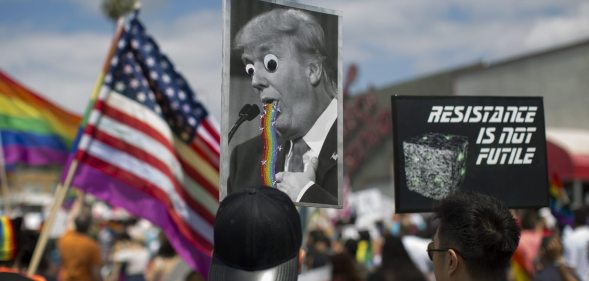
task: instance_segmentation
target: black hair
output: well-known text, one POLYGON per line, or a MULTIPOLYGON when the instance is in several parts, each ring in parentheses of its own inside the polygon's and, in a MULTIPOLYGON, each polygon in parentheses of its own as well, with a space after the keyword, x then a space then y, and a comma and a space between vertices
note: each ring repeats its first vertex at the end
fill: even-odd
MULTIPOLYGON (((37 242, 39 237, 39 233, 35 231, 31 230, 21 230, 18 240, 19 250, 15 260, 15 264, 21 269, 28 268, 32 259, 37 242)), ((38 266, 37 270, 41 272, 46 271, 49 265, 47 258, 47 249, 41 256, 38 266)))
POLYGON ((522 211, 520 221, 522 230, 533 230, 535 229, 537 224, 540 219, 538 214, 536 210, 530 209, 525 209, 523 210, 522 211))
POLYGON ((158 255, 165 258, 170 258, 176 256, 177 254, 171 243, 163 233, 160 233, 159 240, 160 238, 160 246, 157 252, 157 256, 158 255))
POLYGON ((346 241, 345 239, 344 246, 345 252, 346 252, 352 256, 356 257, 356 253, 358 245, 358 241, 354 239, 347 239, 346 241))
POLYGON ((587 208, 585 207, 581 207, 577 209, 576 208, 573 212, 574 216, 574 225, 576 226, 580 226, 587 225, 587 214, 588 216, 587 208))
POLYGON ((75 219, 74 224, 75 222, 76 231, 80 233, 88 233, 92 223, 92 219, 90 215, 80 215, 75 219))
POLYGON ((333 255, 330 257, 331 271, 332 280, 353 281, 358 281, 362 280, 362 279, 356 267, 356 263, 354 259, 351 255, 346 252, 342 252, 333 255))
POLYGON ((489 278, 501 279, 504 275, 511 258, 517 247, 520 236, 520 230, 509 210, 496 198, 479 193, 469 192, 457 192, 444 199, 434 209, 436 217, 439 221, 438 233, 439 247, 450 247, 456 249, 464 260, 470 275, 478 279, 489 278))
POLYGON ((425 281, 427 280, 423 274, 414 263, 404 246, 400 237, 390 235, 386 235, 382 251, 382 263, 380 268, 375 273, 376 276, 380 275, 385 280, 396 280, 419 281, 425 281))
POLYGON ((367 230, 359 230, 359 240, 362 241, 366 241, 370 242, 371 240, 370 232, 367 230))

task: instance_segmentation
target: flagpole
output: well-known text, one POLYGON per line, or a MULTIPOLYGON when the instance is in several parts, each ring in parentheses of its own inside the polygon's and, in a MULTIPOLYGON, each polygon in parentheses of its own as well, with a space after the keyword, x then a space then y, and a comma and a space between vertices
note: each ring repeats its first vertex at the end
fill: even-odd
MULTIPOLYGON (((47 218, 44 223, 30 263, 27 272, 28 275, 32 275, 36 273, 39 263, 46 246, 50 230, 52 229, 58 210, 62 205, 75 173, 79 162, 74 157, 69 168, 65 180, 63 184, 59 184, 55 193, 53 203, 47 218)), ((92 97, 96 98, 103 82, 105 73, 107 73, 111 60, 115 53, 123 28, 124 17, 120 17, 117 23, 118 26, 110 46, 108 54, 104 62, 103 67, 93 91, 92 97)), ((89 111, 85 113, 89 115, 89 111)))
POLYGON ((5 166, 4 155, 3 144, 2 146, 3 141, 1 131, 0 134, 0 173, 1 187, 4 200, 4 211, 5 215, 8 215, 11 210, 11 195, 9 191, 7 175, 5 166))

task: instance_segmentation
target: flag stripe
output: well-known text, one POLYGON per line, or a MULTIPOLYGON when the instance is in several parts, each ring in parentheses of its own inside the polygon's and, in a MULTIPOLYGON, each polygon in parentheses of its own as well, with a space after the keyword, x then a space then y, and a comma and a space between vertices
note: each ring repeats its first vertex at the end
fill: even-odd
MULTIPOLYGON (((161 117, 137 102, 115 91, 111 91, 107 98, 106 102, 101 100, 97 102, 100 104, 96 107, 101 108, 108 106, 110 108, 115 109, 117 113, 121 114, 119 118, 130 118, 134 121, 140 122, 148 125, 164 137, 165 142, 170 142, 173 136, 172 132, 166 122, 161 117)), ((124 121, 128 119, 120 119, 124 121)))
MULTIPOLYGON (((159 117, 143 107, 135 107, 134 116, 127 115, 126 113, 117 109, 122 109, 128 112, 129 110, 123 108, 123 106, 117 106, 117 108, 110 107, 112 101, 118 105, 122 105, 126 108, 130 108, 136 105, 133 101, 127 100, 123 97, 112 98, 121 95, 115 92, 111 92, 108 105, 101 101, 96 101, 96 110, 102 110, 103 116, 101 122, 108 122, 109 125, 103 126, 106 128, 114 126, 109 120, 125 120, 125 128, 113 128, 112 131, 121 131, 120 136, 133 135, 128 132, 127 127, 131 127, 142 133, 136 133, 142 135, 135 141, 127 141, 130 143, 135 143, 146 137, 154 139, 173 153, 174 151, 167 136, 172 134, 168 127, 161 127, 157 123, 162 121, 159 117), (133 117, 140 116, 149 123, 144 122, 133 117), (159 130, 153 128, 159 127, 159 130)), ((172 137, 178 150, 178 157, 184 158, 183 163, 190 168, 190 175, 215 198, 218 198, 218 190, 216 187, 219 181, 218 170, 218 166, 203 155, 188 147, 177 139, 172 137)), ((91 120, 97 120, 100 115, 99 111, 94 111, 91 120)), ((92 121, 89 123, 94 123, 97 121, 92 121)), ((198 142, 198 137, 194 140, 198 142)))
POLYGON ((52 128, 55 132, 63 138, 72 140, 75 135, 77 127, 81 119, 79 116, 70 113, 60 108, 39 96, 29 89, 18 83, 0 71, 0 112, 10 116, 21 117, 27 116, 32 117, 36 117, 48 123, 48 127, 52 128))
POLYGON ((86 134, 95 135, 93 131, 98 130, 110 135, 130 145, 141 148, 150 153, 151 157, 157 158, 171 168, 171 169, 176 177, 180 176, 182 173, 180 166, 174 152, 170 149, 170 145, 166 145, 159 142, 152 138, 150 135, 144 134, 144 131, 137 130, 133 127, 127 126, 127 124, 118 122, 117 119, 112 119, 108 116, 103 116, 98 128, 92 125, 88 125, 89 128, 86 134))
POLYGON ((0 79, 3 83, 0 83, 0 92, 4 95, 26 101, 39 111, 45 114, 49 113, 59 119, 63 119, 72 123, 79 123, 80 117, 56 106, 52 103, 25 86, 8 76, 4 72, 0 71, 0 79))
MULTIPOLYGON (((189 194, 187 189, 182 189, 178 179, 182 177, 182 170, 174 172, 170 167, 170 163, 163 162, 163 161, 144 149, 146 147, 138 147, 117 137, 114 137, 103 131, 94 131, 92 128, 87 132, 92 133, 93 138, 113 148, 124 152, 142 161, 163 173, 172 183, 176 192, 185 200, 192 209, 196 211, 199 215, 212 224, 214 220, 214 214, 203 207, 201 200, 208 198, 202 198, 194 197, 193 194, 189 194)), ((176 160, 174 164, 180 170, 180 165, 176 160)))
POLYGON ((211 243, 213 241, 211 225, 205 220, 190 209, 175 190, 170 180, 158 170, 128 154, 117 150, 95 139, 94 139, 86 154, 82 159, 83 162, 88 163, 93 159, 100 160, 105 164, 105 169, 101 169, 102 172, 117 171, 110 175, 117 178, 131 180, 134 186, 151 186, 159 199, 168 198, 174 211, 184 218, 200 236, 204 238, 211 243))
POLYGON ((147 125, 151 123, 145 123, 139 120, 135 119, 128 115, 114 108, 106 106, 105 107, 103 103, 97 102, 97 106, 96 110, 92 112, 91 122, 88 124, 94 124, 97 122, 92 122, 92 120, 102 118, 109 118, 115 120, 124 120, 123 122, 129 127, 141 132, 145 135, 149 136, 160 144, 165 147, 170 151, 173 151, 173 148, 171 144, 173 139, 169 130, 165 131, 159 131, 155 129, 149 125, 147 125), (97 110, 101 110, 103 112, 97 111, 97 110))
MULTIPOLYGON (((218 156, 220 153, 219 142, 216 141, 215 138, 207 128, 204 128, 204 126, 200 126, 197 130, 198 135, 201 136, 204 141, 210 146, 211 150, 217 154, 218 156)), ((207 118, 201 123, 204 125, 208 124, 207 120, 209 119, 207 118)))
POLYGON ((182 180, 185 187, 190 193, 192 197, 197 199, 198 202, 202 203, 205 208, 212 214, 215 215, 219 206, 218 191, 211 195, 205 188, 200 185, 192 178, 185 171, 186 175, 182 180))
POLYGON ((198 134, 199 139, 200 139, 203 144, 210 152, 212 154, 218 158, 219 158, 220 152, 218 145, 218 144, 211 143, 206 137, 204 137, 200 134, 198 134))
POLYGON ((215 169, 201 157, 197 154, 188 146, 180 141, 176 140, 174 145, 178 153, 179 158, 191 166, 193 170, 198 172, 201 176, 198 180, 199 184, 210 186, 214 190, 219 181, 219 177, 218 170, 215 169))
POLYGON ((26 163, 29 165, 49 165, 57 163, 65 163, 68 157, 68 152, 45 147, 36 147, 15 145, 3 146, 4 160, 7 163, 26 163))
POLYGON ((202 178, 201 174, 196 170, 194 170, 190 164, 185 161, 181 156, 179 160, 186 174, 202 187, 204 191, 208 192, 207 193, 218 201, 219 199, 219 194, 217 186, 208 184, 206 180, 202 178))
POLYGON ((70 145, 72 140, 64 138, 61 136, 54 133, 56 132, 51 129, 45 121, 36 118, 24 117, 16 117, 0 114, 0 129, 6 130, 17 131, 29 131, 27 132, 43 135, 55 135, 58 137, 68 145, 70 145))
POLYGON ((90 156, 85 158, 84 163, 109 176, 129 184, 131 188, 122 191, 126 193, 135 190, 142 191, 151 196, 152 196, 151 200, 161 202, 166 208, 173 220, 177 225, 180 232, 190 241, 192 245, 205 252, 212 250, 212 241, 200 232, 195 230, 195 226, 191 225, 189 220, 180 213, 170 208, 168 202, 162 201, 162 198, 166 198, 165 194, 156 198, 153 193, 157 188, 148 182, 144 182, 140 179, 124 170, 113 167, 100 159, 90 156), (139 186, 135 184, 144 184, 139 186))
POLYGON ((213 143, 219 144, 220 142, 220 136, 218 132, 218 129, 213 125, 211 120, 208 117, 204 119, 203 126, 206 130, 213 138, 215 142, 213 143))
POLYGON ((218 171, 219 169, 219 157, 217 156, 212 152, 201 138, 197 137, 198 138, 195 138, 191 144, 191 148, 198 154, 208 162, 214 169, 218 171))
POLYGON ((85 191, 94 195, 98 198, 107 202, 115 206, 120 206, 126 209, 132 214, 145 218, 158 224, 166 234, 167 237, 181 257, 194 268, 202 272, 208 272, 210 250, 204 250, 193 242, 189 236, 185 236, 179 228, 172 216, 168 213, 167 208, 159 201, 153 200, 151 196, 143 192, 132 187, 125 183, 107 176, 88 165, 80 165, 78 170, 80 175, 77 181, 75 179, 73 184, 80 187, 85 191), (204 252, 195 251, 189 246, 193 246, 204 252))
POLYGON ((1 133, 2 135, 2 146, 9 146, 16 145, 24 147, 45 147, 66 152, 68 150, 61 138, 54 134, 50 135, 45 135, 27 132, 19 132, 3 130, 1 133))
POLYGON ((218 167, 219 157, 219 153, 215 151, 215 148, 208 142, 203 138, 200 138, 200 136, 196 138, 193 141, 197 146, 198 147, 204 151, 208 151, 205 153, 214 159, 210 161, 218 164, 214 165, 214 166, 218 167))

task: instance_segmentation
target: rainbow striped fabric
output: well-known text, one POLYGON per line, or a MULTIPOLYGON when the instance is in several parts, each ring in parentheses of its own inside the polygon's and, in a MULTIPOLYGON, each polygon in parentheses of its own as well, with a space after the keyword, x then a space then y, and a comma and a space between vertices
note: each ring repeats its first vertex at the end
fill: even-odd
POLYGON ((525 264, 524 258, 522 252, 520 251, 516 251, 513 256, 511 261, 511 265, 510 274, 512 277, 514 281, 530 281, 532 278, 532 273, 527 270, 524 264, 525 264))
POLYGON ((5 165, 10 166, 17 164, 32 165, 45 165, 56 164, 61 165, 65 163, 80 121, 80 117, 62 109, 41 97, 17 82, 0 70, 0 137, 5 165))
POLYGON ((570 208, 570 200, 562 183, 557 177, 553 177, 553 178, 549 187, 549 206, 552 214, 557 220, 560 225, 573 225, 574 216, 572 211, 570 208))
POLYGON ((9 261, 14 259, 16 255, 16 239, 13 225, 11 220, 6 216, 1 216, 0 219, 0 261, 9 261))
POLYGON ((274 105, 274 104, 264 104, 264 112, 261 120, 263 147, 262 161, 260 167, 261 176, 263 184, 267 186, 274 186, 275 180, 275 169, 277 157, 278 146, 278 142, 274 125, 278 112, 274 105))

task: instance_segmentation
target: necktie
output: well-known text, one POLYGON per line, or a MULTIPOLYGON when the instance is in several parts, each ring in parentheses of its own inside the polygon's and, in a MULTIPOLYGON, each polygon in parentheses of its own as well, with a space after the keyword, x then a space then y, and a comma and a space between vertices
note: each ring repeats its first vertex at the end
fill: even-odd
POLYGON ((288 168, 290 172, 303 172, 304 170, 303 156, 309 149, 308 145, 305 142, 302 138, 300 138, 293 141, 293 149, 292 149, 290 158, 289 163, 289 168, 288 168))

